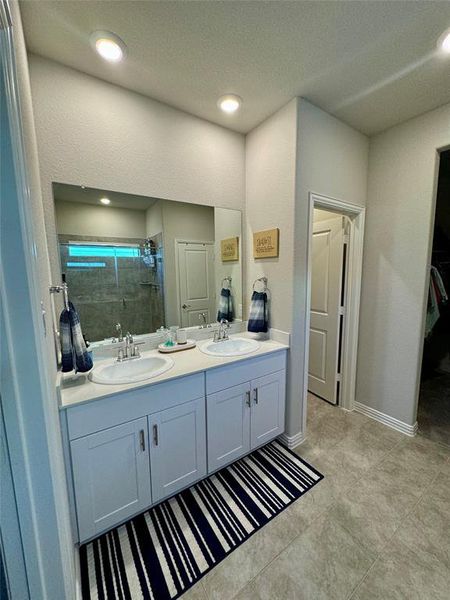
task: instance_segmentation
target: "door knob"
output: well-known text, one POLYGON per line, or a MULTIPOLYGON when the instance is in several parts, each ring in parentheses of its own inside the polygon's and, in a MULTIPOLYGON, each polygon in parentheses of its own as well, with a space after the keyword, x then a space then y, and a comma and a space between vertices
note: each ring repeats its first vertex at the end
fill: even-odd
POLYGON ((192 306, 188 304, 183 304, 182 307, 184 309, 189 308, 192 306))

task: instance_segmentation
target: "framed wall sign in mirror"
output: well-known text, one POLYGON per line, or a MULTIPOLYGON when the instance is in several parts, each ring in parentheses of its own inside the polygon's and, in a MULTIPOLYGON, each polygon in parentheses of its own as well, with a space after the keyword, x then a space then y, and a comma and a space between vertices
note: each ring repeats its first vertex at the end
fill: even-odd
POLYGON ((222 240, 233 239, 239 247, 241 240, 241 211, 95 189, 58 183, 53 183, 55 215, 61 272, 65 274, 71 298, 79 313, 85 335, 91 341, 107 340, 116 334, 115 325, 120 322, 123 331, 139 334, 152 333, 162 326, 169 327, 175 325, 186 327, 214 322, 217 317, 220 293, 225 281, 232 294, 233 320, 242 319, 242 297, 241 248, 236 247, 232 262, 222 251, 222 240))

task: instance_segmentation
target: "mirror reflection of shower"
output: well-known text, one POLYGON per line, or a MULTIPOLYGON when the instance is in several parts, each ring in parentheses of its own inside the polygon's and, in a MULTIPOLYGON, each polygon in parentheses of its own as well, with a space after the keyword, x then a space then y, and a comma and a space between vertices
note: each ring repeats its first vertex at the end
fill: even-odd
POLYGON ((86 337, 90 340, 100 340, 113 337, 115 330, 115 324, 120 323, 123 331, 130 331, 134 334, 142 334, 156 330, 165 324, 163 286, 164 271, 162 233, 143 239, 110 239, 103 237, 99 239, 86 239, 87 236, 70 236, 70 240, 64 235, 59 236, 61 271, 66 274, 66 280, 70 290, 71 298, 78 310, 86 337))

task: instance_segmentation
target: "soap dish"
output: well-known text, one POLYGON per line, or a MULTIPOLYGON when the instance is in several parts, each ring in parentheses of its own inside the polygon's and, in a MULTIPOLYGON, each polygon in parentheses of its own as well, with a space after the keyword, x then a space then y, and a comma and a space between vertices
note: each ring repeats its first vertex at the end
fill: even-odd
POLYGON ((177 352, 193 348, 197 345, 195 340, 189 340, 189 338, 185 344, 176 344, 173 346, 168 347, 163 344, 159 344, 158 347, 159 352, 164 353, 170 353, 177 352))

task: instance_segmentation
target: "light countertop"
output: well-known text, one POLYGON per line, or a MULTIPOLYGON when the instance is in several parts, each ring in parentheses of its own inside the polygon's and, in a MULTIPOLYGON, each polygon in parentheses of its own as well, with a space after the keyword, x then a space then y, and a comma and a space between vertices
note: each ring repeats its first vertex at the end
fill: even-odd
MULTIPOLYGON (((60 409, 66 409, 82 403, 91 401, 124 392, 153 385, 188 375, 205 371, 226 365, 254 358, 277 351, 289 349, 288 345, 272 340, 258 341, 260 346, 257 350, 245 355, 229 357, 217 357, 204 354, 196 347, 191 349, 169 354, 175 363, 172 368, 160 375, 147 380, 131 384, 111 385, 94 383, 90 381, 87 374, 58 374, 57 387, 60 409)), ((142 356, 160 355, 157 350, 142 352, 142 356)), ((242 333, 232 337, 245 337, 242 333)), ((95 364, 106 362, 97 360, 95 364)), ((111 361, 110 357, 107 362, 111 361)))

